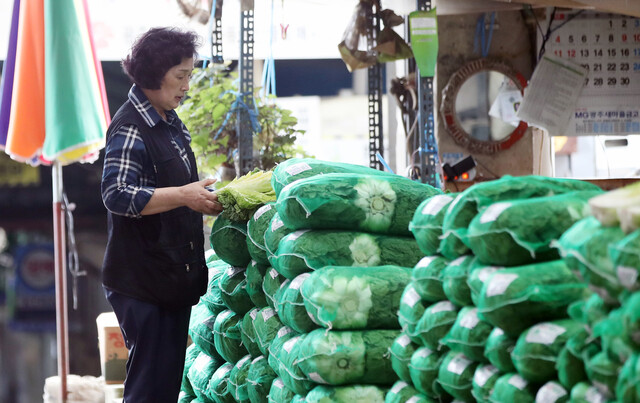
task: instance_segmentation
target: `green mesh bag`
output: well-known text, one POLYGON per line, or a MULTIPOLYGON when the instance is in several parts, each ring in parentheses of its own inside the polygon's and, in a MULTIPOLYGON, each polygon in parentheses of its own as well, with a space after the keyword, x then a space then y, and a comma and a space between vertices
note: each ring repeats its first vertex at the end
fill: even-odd
POLYGON ((588 380, 585 369, 585 361, 597 353, 600 349, 593 338, 589 334, 586 328, 581 328, 578 332, 569 338, 559 354, 556 363, 556 368, 559 383, 564 386, 567 390, 571 390, 577 383, 588 380))
POLYGON ((558 383, 553 381, 549 381, 539 388, 536 394, 535 403, 568 403, 570 398, 569 392, 562 385, 558 383))
POLYGON ((247 235, 246 226, 246 222, 238 222, 229 220, 223 212, 216 219, 211 229, 211 233, 209 238, 211 246, 215 252, 217 256, 225 262, 233 266, 246 267, 251 259, 247 247, 246 239, 247 235))
POLYGON ((213 401, 217 403, 234 403, 235 401, 229 389, 229 383, 228 383, 231 370, 233 369, 234 365, 230 363, 224 363, 212 375, 208 386, 207 393, 208 400, 204 401, 213 401))
POLYGON ((634 346, 636 348, 640 348, 640 292, 636 292, 627 299, 621 309, 621 316, 623 328, 623 333, 634 346))
POLYGON ((451 260, 470 252, 466 243, 465 245, 469 225, 476 215, 483 212, 490 205, 497 202, 546 196, 584 190, 599 191, 598 187, 587 182, 570 179, 563 179, 538 176, 523 176, 517 177, 505 176, 497 180, 475 184, 461 193, 449 204, 443 220, 443 238, 441 242, 439 252, 451 260))
POLYGON ((229 375, 228 386, 230 392, 234 399, 239 403, 245 403, 249 402, 247 379, 248 372, 251 365, 251 355, 246 355, 234 365, 229 375))
POLYGON ((319 174, 342 173, 361 174, 381 176, 389 176, 393 174, 364 166, 346 163, 325 161, 311 158, 292 158, 277 165, 274 169, 271 179, 271 184, 275 191, 277 196, 279 196, 284 187, 292 182, 311 177, 319 174))
POLYGON ((589 326, 591 328, 597 324, 597 323, 606 318, 609 313, 610 309, 601 296, 596 293, 591 292, 589 296, 573 303, 569 305, 567 312, 568 312, 569 317, 582 323, 589 326))
POLYGON ((404 333, 408 335, 413 342, 419 344, 423 344, 416 331, 416 327, 423 315, 425 310, 428 306, 428 302, 422 300, 420 296, 415 289, 414 285, 411 282, 404 290, 400 300, 400 305, 398 311, 398 321, 404 333))
POLYGON ((499 377, 502 375, 499 369, 491 365, 479 365, 475 370, 472 382, 472 395, 477 402, 482 403, 488 403, 495 384, 499 377))
POLYGON ((199 350, 214 358, 220 359, 215 347, 213 331, 216 315, 210 311, 206 304, 201 301, 192 308, 189 324, 188 333, 195 345, 197 345, 199 350))
POLYGON ((181 386, 181 391, 183 391, 189 395, 195 395, 195 392, 188 378, 188 372, 193 363, 201 351, 193 342, 187 349, 185 355, 185 361, 181 386))
POLYGON ((442 235, 442 223, 448 206, 458 194, 456 193, 449 193, 434 196, 424 199, 420 205, 416 208, 412 219, 409 224, 409 228, 423 253, 428 256, 435 255, 438 251, 440 244, 440 238, 442 235))
POLYGON ((585 191, 568 193, 555 196, 497 202, 488 207, 471 221, 466 236, 469 246, 473 253, 481 262, 489 265, 514 266, 529 264, 538 261, 554 260, 559 258, 558 251, 550 246, 551 241, 557 239, 576 222, 590 214, 588 199, 603 191, 585 191))
POLYGON ((389 350, 392 368, 399 378, 400 379, 406 382, 411 382, 409 367, 412 355, 420 346, 412 342, 408 335, 404 334, 400 334, 394 341, 389 350))
POLYGON ((440 256, 426 256, 419 261, 412 271, 412 282, 421 299, 428 302, 436 302, 446 299, 443 288, 443 284, 442 273, 449 263, 446 259, 440 256))
POLYGON ((241 337, 242 343, 252 357, 257 357, 262 354, 260 350, 256 341, 255 331, 253 323, 257 316, 258 312, 258 308, 253 308, 243 316, 241 327, 241 337))
POLYGON ((503 267, 490 266, 482 265, 477 260, 472 264, 467 280, 467 285, 469 286, 470 294, 473 305, 477 306, 479 302, 480 293, 484 284, 491 274, 498 270, 502 269, 503 267))
POLYGON ((279 214, 276 212, 272 218, 266 231, 264 235, 264 239, 266 252, 268 260, 270 265, 272 265, 273 258, 276 253, 278 247, 281 239, 292 232, 292 230, 284 226, 284 224, 280 218, 279 214))
POLYGON ((217 360, 209 356, 205 352, 200 352, 193 362, 189 369, 187 376, 190 383, 191 383, 193 391, 198 398, 202 400, 207 399, 207 392, 209 383, 212 376, 221 363, 217 360))
POLYGON ((487 360, 484 354, 485 346, 492 330, 493 326, 479 318, 477 308, 473 307, 464 307, 459 312, 455 322, 446 335, 439 342, 449 347, 452 351, 461 352, 470 359, 479 362, 486 362, 487 360))
POLYGON ((533 326, 520 335, 511 356, 515 367, 518 373, 527 380, 534 383, 543 383, 556 378, 556 361, 559 354, 568 339, 579 332, 584 326, 570 319, 566 319, 549 322, 544 322, 533 326))
POLYGON ((444 358, 444 354, 440 354, 426 347, 421 347, 415 351, 410 360, 409 365, 409 372, 411 382, 418 391, 424 395, 434 399, 435 400, 446 397, 444 390, 437 381, 439 368, 444 358))
POLYGON ((630 357, 621 368, 615 390, 618 401, 628 403, 636 403, 640 402, 640 354, 636 353, 630 357))
POLYGON ((254 260, 252 260, 247 267, 245 274, 246 278, 246 291, 251 301, 256 307, 261 308, 268 306, 264 292, 262 288, 264 277, 269 267, 264 265, 259 264, 254 260))
POLYGON ((285 342, 294 337, 300 335, 292 329, 286 326, 281 327, 276 334, 276 337, 272 341, 268 348, 268 362, 270 367, 276 372, 277 376, 280 376, 281 372, 281 364, 278 358, 278 355, 283 346, 285 342))
POLYGON ((434 350, 440 349, 441 340, 449 331, 457 319, 458 313, 458 308, 449 301, 441 301, 427 307, 415 328, 414 335, 419 338, 422 344, 434 350))
POLYGON ((488 401, 492 403, 503 403, 507 402, 528 403, 534 403, 537 391, 535 386, 518 374, 511 373, 500 376, 496 381, 488 401))
POLYGON ((602 403, 607 402, 610 400, 595 387, 586 382, 580 382, 571 389, 570 400, 571 403, 602 403))
POLYGON ((284 325, 288 326, 300 333, 306 333, 318 327, 312 320, 305 307, 305 303, 302 296, 301 289, 310 276, 310 273, 303 273, 291 281, 287 280, 282 284, 280 289, 276 294, 276 310, 280 319, 284 325))
POLYGON ((448 300, 460 307, 467 306, 472 304, 470 288, 467 282, 472 265, 474 265, 474 257, 470 255, 464 255, 450 262, 442 272, 443 286, 444 293, 448 300))
POLYGON ((640 284, 637 279, 640 273, 640 229, 627 234, 622 240, 609 244, 609 252, 618 281, 626 290, 636 290, 640 288, 640 284))
POLYGON ((404 403, 408 402, 415 403, 433 403, 434 401, 422 395, 414 388, 406 382, 402 381, 396 381, 387 393, 384 402, 387 403, 404 403))
POLYGON ((295 395, 295 393, 285 386, 280 378, 275 378, 269 390, 268 399, 268 403, 276 403, 291 402, 291 401, 295 395))
POLYGON ((473 401, 472 390, 472 383, 474 374, 479 364, 470 360, 462 353, 450 352, 444 356, 442 363, 439 368, 438 377, 438 381, 445 391, 455 398, 467 402, 473 401))
POLYGON ((226 310, 219 314, 216 318, 213 329, 215 347, 221 357, 227 362, 234 364, 243 357, 249 353, 242 343, 241 337, 242 317, 230 310, 226 310))
POLYGON ((222 260, 217 260, 207 263, 208 269, 208 284, 206 293, 200 297, 200 301, 206 305, 212 313, 217 313, 221 312, 227 308, 222 298, 222 293, 219 287, 219 279, 230 266, 222 260))
POLYGON ((198 402, 197 401, 197 398, 194 393, 187 393, 186 391, 182 390, 181 390, 178 396, 178 403, 190 403, 194 401, 198 402))
POLYGON ((404 267, 413 267, 423 256, 414 239, 409 237, 379 235, 348 231, 314 230, 299 230, 286 236, 280 241, 276 254, 271 260, 274 268, 287 278, 292 279, 302 273, 319 269, 326 266, 354 266, 363 267, 387 265, 394 265, 404 267))
POLYGON ((317 385, 311 380, 299 365, 300 351, 304 339, 307 335, 296 335, 285 342, 279 350, 278 355, 278 359, 280 367, 280 376, 285 385, 295 393, 304 396, 317 385))
POLYGON ((528 327, 541 321, 566 317, 567 305, 582 298, 586 290, 585 284, 578 280, 562 260, 502 269, 490 275, 483 286, 478 303, 479 314, 488 322, 502 329, 509 335, 516 336, 528 327))
POLYGON ((277 376, 273 369, 269 365, 267 359, 263 356, 259 356, 252 361, 246 378, 247 384, 247 391, 249 399, 252 403, 266 403, 268 400, 267 396, 274 380, 277 376))
POLYGON ((385 390, 373 385, 366 385, 330 386, 319 385, 310 391, 303 400, 306 403, 340 403, 344 402, 357 403, 384 403, 385 399, 385 390))
POLYGON ((268 229, 271 220, 276 211, 274 202, 269 202, 258 209, 247 223, 247 238, 246 236, 247 249, 252 259, 262 265, 269 265, 269 263, 265 243, 265 234, 268 229))
POLYGON ((246 290, 247 281, 246 280, 245 273, 246 269, 242 267, 236 267, 230 266, 219 279, 219 286, 222 293, 221 296, 226 306, 233 311, 240 315, 243 315, 251 309, 253 305, 246 290))
POLYGON ((397 312, 400 306, 401 297, 406 287, 411 280, 411 269, 397 266, 355 267, 340 267, 328 266, 311 273, 302 285, 301 292, 306 310, 315 322, 326 328, 342 330, 357 329, 395 329, 399 328, 397 312))
POLYGON ((608 245, 621 241, 625 236, 623 231, 618 227, 603 227, 598 220, 593 217, 589 217, 579 221, 564 233, 558 241, 554 243, 569 268, 575 272, 579 273, 593 291, 597 293, 608 303, 617 303, 617 297, 623 289, 614 269, 613 263, 608 252, 608 245))
POLYGON ((275 337, 279 329, 283 327, 283 325, 274 309, 269 307, 259 310, 253 322, 256 338, 256 342, 263 355, 267 355, 269 345, 275 337))
POLYGON ((276 269, 272 268, 267 268, 266 273, 263 279, 262 287, 268 307, 275 308, 276 306, 276 301, 275 297, 283 282, 286 281, 285 277, 280 274, 276 269))
POLYGON ((375 384, 387 385, 392 383, 398 378, 392 368, 388 352, 395 338, 399 335, 399 331, 389 330, 349 331, 328 331, 324 329, 316 329, 307 335, 303 340, 300 346, 299 365, 303 372, 312 380, 320 384, 342 385, 352 383, 375 384))
POLYGON ((604 395, 608 397, 614 397, 616 386, 621 365, 613 360, 603 351, 595 355, 586 362, 586 368, 587 376, 591 383, 604 395))
POLYGON ((292 398, 291 403, 306 403, 306 396, 304 397, 300 395, 297 394, 292 398))
POLYGON ((291 229, 340 229, 403 236, 411 236, 408 226, 417 207, 425 198, 441 193, 441 191, 427 184, 423 184, 398 175, 375 175, 347 173, 332 173, 334 174, 318 175, 296 181, 281 191, 277 199, 276 208, 284 224, 291 229))
POLYGON ((490 363, 504 373, 515 372, 515 368, 511 357, 511 353, 515 347, 516 340, 505 334, 503 330, 496 327, 490 333, 485 346, 484 354, 490 363))

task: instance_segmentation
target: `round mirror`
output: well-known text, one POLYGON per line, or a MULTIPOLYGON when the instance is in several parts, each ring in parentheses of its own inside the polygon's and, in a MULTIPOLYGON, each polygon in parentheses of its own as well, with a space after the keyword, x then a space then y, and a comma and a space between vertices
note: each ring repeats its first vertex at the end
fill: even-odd
POLYGON ((524 77, 505 63, 488 59, 480 59, 466 65, 453 75, 444 89, 441 110, 446 128, 456 142, 473 152, 491 154, 508 148, 523 136, 527 128, 526 123, 519 120, 516 115, 517 110, 522 101, 523 88, 527 85, 524 77))

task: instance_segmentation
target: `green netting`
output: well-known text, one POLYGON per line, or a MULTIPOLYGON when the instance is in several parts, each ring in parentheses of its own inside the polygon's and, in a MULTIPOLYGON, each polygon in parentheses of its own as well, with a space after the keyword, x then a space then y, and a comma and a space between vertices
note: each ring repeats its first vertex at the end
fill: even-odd
POLYGON ((306 333, 318 327, 312 320, 307 312, 301 291, 302 286, 308 279, 310 273, 303 273, 291 281, 287 280, 282 284, 280 289, 276 294, 275 298, 276 302, 276 310, 282 323, 300 333, 306 333))
POLYGON ((219 279, 219 286, 222 293, 221 296, 226 306, 233 311, 240 315, 243 315, 250 310, 253 306, 252 302, 249 297, 246 288, 247 283, 245 273, 246 269, 243 267, 229 267, 219 279))
POLYGON ((561 384, 551 381, 546 383, 541 387, 537 390, 535 402, 538 403, 568 403, 570 398, 568 390, 572 389, 565 389, 561 384))
POLYGON ((246 241, 248 251, 253 260, 263 265, 269 265, 264 238, 269 226, 271 220, 276 211, 274 202, 270 202, 261 207, 254 213, 252 217, 247 223, 247 234, 246 241))
POLYGON ((409 366, 413 353, 419 348, 418 344, 412 342, 408 335, 404 334, 400 334, 394 341, 389 350, 392 368, 400 379, 406 382, 411 382, 409 366))
POLYGON ((230 221, 223 212, 216 219, 211 229, 211 233, 209 238, 210 244, 217 256, 225 262, 233 266, 246 267, 251 259, 247 247, 246 239, 247 235, 246 226, 246 222, 230 221))
POLYGON ((197 345, 199 350, 204 352, 210 356, 219 359, 220 357, 215 349, 213 330, 216 318, 216 314, 210 311, 206 304, 201 301, 192 308, 190 317, 188 333, 195 345, 197 345))
POLYGON ((213 330, 216 349, 222 358, 227 362, 234 364, 249 353, 242 343, 241 337, 242 317, 229 310, 225 310, 216 317, 213 330))
POLYGON ((246 280, 246 291, 251 301, 256 307, 261 308, 268 306, 265 294, 262 287, 266 273, 269 267, 264 265, 259 264, 253 260, 249 264, 245 272, 246 280))
POLYGON ((411 282, 404 290, 400 300, 400 305, 398 311, 398 321, 404 333, 408 335, 413 342, 419 344, 423 343, 416 333, 416 327, 428 305, 427 301, 423 301, 415 289, 414 285, 411 282))
POLYGON ((238 403, 248 403, 249 401, 247 377, 251 363, 251 355, 247 355, 237 362, 229 373, 228 387, 231 394, 238 403))
POLYGON ((311 158, 292 158, 277 165, 274 169, 271 179, 271 183, 278 197, 285 186, 295 181, 320 174, 341 173, 363 174, 381 176, 388 176, 392 174, 365 166, 346 163, 324 161, 311 158))
POLYGON ((349 331, 329 331, 325 329, 316 329, 310 333, 301 341, 299 357, 299 365, 303 372, 312 380, 319 383, 335 385, 342 385, 352 383, 375 384, 387 385, 392 383, 398 378, 392 368, 388 352, 395 338, 399 335, 399 331, 389 330, 349 331))
POLYGON ((623 287, 629 290, 637 290, 640 286, 638 279, 640 268, 640 230, 636 230, 627 235, 622 240, 609 244, 609 252, 615 272, 620 283, 623 287))
POLYGON ((415 288, 422 300, 430 302, 436 302, 446 299, 443 288, 443 284, 442 273, 449 263, 446 259, 440 256, 426 256, 419 261, 412 271, 412 282, 415 288))
POLYGON ((288 340, 299 335, 292 329, 286 326, 285 326, 278 330, 275 338, 272 341, 268 348, 269 353, 268 356, 268 362, 270 366, 276 373, 279 377, 282 372, 280 362, 278 358, 278 355, 284 344, 288 340))
POLYGON ((404 403, 408 402, 415 403, 433 403, 434 401, 422 395, 414 388, 409 384, 403 381, 397 381, 386 394, 384 402, 387 403, 404 403))
POLYGON ((193 391, 198 398, 203 400, 207 399, 207 392, 209 383, 212 376, 221 363, 221 362, 209 356, 204 352, 200 352, 193 362, 189 369, 187 377, 192 386, 193 391))
POLYGON ((303 298, 306 311, 313 318, 315 322, 327 328, 343 330, 354 329, 396 329, 400 327, 398 321, 398 311, 402 294, 411 280, 411 269, 397 266, 355 267, 342 267, 328 266, 311 273, 304 281, 300 290, 303 298))
POLYGON ((488 207, 471 221, 466 236, 468 244, 473 253, 481 262, 491 265, 512 266, 523 265, 539 261, 555 260, 559 258, 558 251, 550 246, 551 241, 557 239, 577 221, 589 215, 588 199, 603 191, 585 191, 568 193, 554 196, 497 202, 488 207))
POLYGON ((621 309, 621 316, 623 327, 623 333, 629 341, 633 343, 634 347, 640 348, 640 292, 636 292, 628 297, 621 309))
POLYGON ((219 313, 227 308, 222 298, 221 291, 219 287, 219 280, 225 271, 230 266, 222 260, 216 260, 207 264, 208 268, 208 284, 206 293, 200 297, 200 301, 206 305, 212 313, 219 313))
POLYGON ((485 346, 484 354, 491 364, 504 373, 515 372, 515 368, 511 357, 511 353, 515 347, 516 340, 505 334, 503 330, 496 327, 490 333, 485 346))
POLYGON ((228 383, 231 370, 232 370, 234 365, 230 363, 224 363, 212 374, 207 391, 207 395, 209 399, 217 403, 234 403, 235 401, 230 392, 228 383))
POLYGON ((280 378, 275 378, 269 390, 268 399, 268 403, 278 403, 289 402, 294 398, 295 393, 285 386, 280 378))
POLYGON ((596 388, 592 385, 586 382, 581 382, 576 385, 571 389, 570 398, 570 403, 591 403, 595 402, 599 403, 603 402, 607 402, 609 399, 596 388))
POLYGON ((306 396, 303 396, 296 394, 292 399, 290 403, 306 403, 306 396))
POLYGON ((276 336, 279 329, 284 326, 278 317, 276 311, 269 307, 260 309, 253 322, 256 338, 256 342, 263 355, 267 355, 269 345, 276 336))
POLYGON ((604 395, 609 397, 613 397, 615 393, 616 385, 618 379, 618 375, 621 365, 613 360, 604 351, 595 355, 586 362, 586 368, 587 376, 591 383, 604 395))
POLYGON ((197 397, 195 396, 194 392, 190 393, 188 393, 185 391, 181 390, 178 396, 178 403, 190 403, 194 401, 196 401, 197 397))
POLYGON ((181 386, 181 391, 183 391, 189 395, 195 395, 193 388, 188 378, 188 372, 193 363, 201 351, 194 342, 187 349, 185 355, 185 361, 181 386))
POLYGON ((618 279, 611 259, 608 252, 608 245, 618 242, 624 238, 624 232, 618 227, 603 227, 598 220, 593 217, 589 217, 579 221, 563 234, 558 241, 554 243, 570 269, 579 273, 588 284, 591 289, 598 293, 607 303, 616 303, 618 295, 623 289, 618 279))
POLYGON ((276 212, 272 218, 266 231, 264 235, 264 242, 267 256, 270 265, 279 245, 281 239, 285 236, 294 231, 284 226, 284 224, 280 218, 279 214, 276 212))
POLYGON ((472 384, 472 395, 477 402, 482 403, 488 403, 495 384, 498 379, 502 374, 499 369, 491 365, 479 365, 474 373, 472 384))
POLYGON ((493 329, 493 326, 487 322, 482 320, 478 316, 478 310, 474 307, 464 307, 459 312, 455 322, 446 335, 439 342, 449 347, 452 351, 461 352, 470 359, 479 362, 486 362, 487 360, 484 354, 485 346, 487 342, 489 335, 493 329))
POLYGON ((636 403, 640 402, 640 354, 636 353, 630 357, 621 368, 615 390, 618 401, 626 403, 636 403))
POLYGON ((488 402, 495 403, 515 402, 520 403, 534 403, 537 390, 536 390, 535 386, 519 375, 511 373, 500 376, 496 381, 488 402))
POLYGON ((267 396, 274 380, 277 376, 273 369, 269 366, 268 361, 265 356, 258 356, 252 361, 246 378, 247 384, 247 391, 249 399, 252 403, 266 403, 268 400, 267 396))
POLYGON ((309 403, 385 403, 385 390, 373 385, 360 385, 338 386, 337 387, 320 385, 317 386, 306 395, 304 402, 309 403))
POLYGON ((297 335, 284 342, 278 353, 278 360, 280 368, 280 377, 286 386, 297 394, 306 395, 310 390, 314 388, 316 384, 310 380, 306 374, 302 371, 298 363, 301 345, 305 335, 297 335))
POLYGON ((328 266, 356 266, 363 267, 385 265, 395 265, 403 267, 413 267, 423 256, 414 239, 409 237, 391 236, 358 232, 334 230, 299 230, 282 238, 275 255, 271 260, 274 268, 287 278, 292 279, 302 273, 328 266))
POLYGON ((480 293, 484 284, 491 274, 498 270, 502 269, 504 267, 488 266, 484 265, 480 263, 476 260, 472 265, 467 279, 467 285, 469 286, 471 299, 473 303, 473 305, 477 306, 479 302, 480 293))
POLYGON ((443 291, 448 300, 460 307, 472 305, 471 294, 469 286, 467 282, 471 268, 475 263, 473 255, 464 255, 450 262, 445 268, 442 273, 443 285, 443 291))
POLYGON ((252 357, 257 357, 261 355, 261 352, 256 341, 255 329, 253 323, 258 314, 259 308, 253 308, 243 316, 241 327, 241 337, 242 343, 252 357))
POLYGON ((581 299, 586 291, 586 285, 578 280, 562 260, 502 269, 492 274, 483 286, 478 303, 479 314, 488 322, 502 329, 509 335, 516 336, 528 327, 540 321, 566 317, 567 306, 571 303, 581 299))
POLYGON ((263 279, 262 289, 268 306, 272 308, 276 308, 276 302, 275 297, 283 282, 286 281, 285 277, 280 274, 275 268, 267 268, 265 275, 263 279))
POLYGON ((205 259, 207 266, 208 266, 219 259, 220 258, 216 255, 214 250, 212 249, 209 249, 205 250, 205 259))
POLYGON ((398 175, 375 175, 347 173, 333 173, 331 174, 319 175, 296 181, 282 190, 277 199, 276 208, 284 224, 291 229, 341 229, 404 236, 411 236, 408 226, 415 210, 425 198, 441 193, 441 191, 427 184, 423 184, 398 175))
POLYGON ((591 292, 588 297, 570 304, 567 310, 569 317, 591 327, 595 326, 598 322, 606 318, 610 310, 605 302, 599 294, 591 292))
POLYGON ((472 390, 472 383, 474 374, 479 364, 470 360, 463 353, 449 352, 444 357, 442 363, 439 368, 438 377, 438 381, 445 391, 457 399, 467 402, 473 401, 472 390))
POLYGON ((583 329, 583 325, 571 319, 566 319, 549 322, 544 322, 533 326, 520 335, 512 354, 512 359, 517 372, 530 382, 543 383, 556 378, 556 371, 555 367, 557 358, 561 350, 569 338, 578 333, 583 329))
POLYGON ((426 308, 416 326, 413 334, 421 340, 422 344, 436 350, 440 349, 441 340, 449 331, 455 322, 458 314, 458 308, 449 301, 442 301, 431 305, 426 308))
POLYGON ((454 259, 468 252, 466 237, 469 225, 476 215, 483 212, 488 206, 496 202, 554 195, 573 191, 586 190, 598 191, 598 187, 589 183, 571 179, 564 179, 535 176, 523 176, 517 177, 505 176, 497 180, 482 183, 478 183, 464 191, 449 204, 443 220, 443 236, 439 252, 449 259, 454 259))
POLYGON ((599 348, 595 341, 589 334, 586 328, 581 328, 578 332, 569 338, 559 354, 556 363, 556 367, 559 383, 569 390, 579 382, 588 380, 585 369, 585 361, 597 353, 599 348))
POLYGON ((444 354, 433 351, 427 347, 421 347, 415 351, 410 360, 409 365, 409 369, 410 379, 415 388, 421 393, 436 400, 447 397, 444 390, 437 381, 439 368, 444 358, 444 354))
POLYGON ((440 236, 442 236, 442 227, 444 216, 448 206, 458 194, 456 193, 447 193, 449 194, 436 195, 423 200, 421 204, 416 208, 412 219, 409 224, 409 229, 413 234, 420 248, 424 254, 428 256, 437 254, 440 244, 440 236))

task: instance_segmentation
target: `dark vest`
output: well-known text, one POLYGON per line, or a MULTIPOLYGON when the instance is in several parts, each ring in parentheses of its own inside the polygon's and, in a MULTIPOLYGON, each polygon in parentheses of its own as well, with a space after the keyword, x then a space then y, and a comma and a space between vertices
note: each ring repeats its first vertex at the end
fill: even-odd
MULTIPOLYGON (((132 218, 108 212, 108 240, 103 267, 103 284, 109 289, 143 301, 169 308, 177 308, 195 305, 206 291, 207 283, 207 272, 204 253, 203 216, 185 206, 162 213, 132 218)), ((156 175, 156 188, 181 186, 198 180, 195 158, 190 146, 184 141, 192 169, 190 176, 178 152, 172 144, 162 121, 151 128, 128 100, 116 113, 107 132, 107 138, 124 124, 134 124, 139 129, 148 154, 151 158, 156 175)))

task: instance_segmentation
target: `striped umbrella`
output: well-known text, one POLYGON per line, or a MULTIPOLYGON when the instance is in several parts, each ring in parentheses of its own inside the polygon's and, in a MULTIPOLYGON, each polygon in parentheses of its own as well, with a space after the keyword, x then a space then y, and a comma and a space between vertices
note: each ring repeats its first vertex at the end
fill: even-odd
POLYGON ((67 400, 68 353, 66 285, 66 244, 64 216, 62 206, 62 166, 76 162, 94 162, 104 145, 104 136, 110 119, 101 67, 95 53, 86 0, 14 0, 8 52, 3 71, 0 93, 0 147, 15 160, 35 165, 41 164, 52 165, 53 189, 53 212, 56 286, 56 306, 58 357, 58 371, 60 378, 62 402, 67 400))

